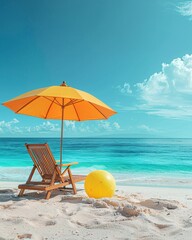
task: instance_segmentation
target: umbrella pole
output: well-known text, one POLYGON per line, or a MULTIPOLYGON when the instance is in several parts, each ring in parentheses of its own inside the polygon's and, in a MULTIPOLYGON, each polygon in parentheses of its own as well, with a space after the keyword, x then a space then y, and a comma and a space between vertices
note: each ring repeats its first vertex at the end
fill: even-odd
POLYGON ((60 146, 60 170, 62 168, 61 163, 62 165, 62 154, 63 140, 64 126, 64 106, 62 106, 62 112, 61 127, 61 131, 60 146))

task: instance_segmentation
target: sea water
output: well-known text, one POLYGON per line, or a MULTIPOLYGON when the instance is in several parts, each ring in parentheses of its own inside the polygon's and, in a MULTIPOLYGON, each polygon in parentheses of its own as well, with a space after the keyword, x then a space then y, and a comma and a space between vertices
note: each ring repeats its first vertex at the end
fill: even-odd
MULTIPOLYGON (((77 166, 72 167, 73 172, 79 174, 87 174, 92 171, 98 169, 109 171, 115 178, 118 185, 144 185, 180 187, 192 187, 192 139, 146 139, 124 138, 65 138, 63 142, 63 162, 80 162, 77 166)), ((0 138, 0 182, 5 181, 11 181, 24 182, 27 178, 33 164, 24 144, 27 143, 48 143, 56 160, 59 160, 60 154, 60 138, 0 138)))

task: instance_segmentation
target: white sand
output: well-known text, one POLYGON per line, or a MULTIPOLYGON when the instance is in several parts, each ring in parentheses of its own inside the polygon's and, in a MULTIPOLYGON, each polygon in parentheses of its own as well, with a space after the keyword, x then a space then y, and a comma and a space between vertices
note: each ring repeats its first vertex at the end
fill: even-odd
POLYGON ((183 240, 192 239, 192 189, 139 187, 131 186, 121 187, 117 187, 116 195, 110 199, 106 199, 96 200, 87 198, 82 185, 78 185, 79 190, 77 195, 71 195, 71 191, 56 191, 48 201, 43 199, 44 194, 40 193, 26 192, 25 196, 21 198, 17 197, 18 192, 17 187, 18 183, 10 183, 0 182, 0 240, 7 239, 56 239, 60 240, 77 239, 97 240, 106 239, 111 240, 115 239, 124 240, 133 240, 137 239, 150 240, 166 239, 183 240))

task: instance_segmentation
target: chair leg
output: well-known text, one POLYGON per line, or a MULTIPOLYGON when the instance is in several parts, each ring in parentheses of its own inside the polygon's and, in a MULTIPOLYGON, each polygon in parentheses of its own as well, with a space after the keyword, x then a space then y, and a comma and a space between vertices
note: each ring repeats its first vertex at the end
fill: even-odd
POLYGON ((46 200, 50 200, 49 199, 51 195, 51 192, 53 191, 47 191, 45 198, 46 200))
POLYGON ((69 176, 72 186, 74 194, 78 193, 77 192, 75 182, 73 180, 72 174, 70 169, 69 167, 68 172, 69 176))
MULTIPOLYGON (((27 184, 28 182, 29 184, 31 180, 36 169, 36 166, 33 166, 33 167, 30 174, 28 179, 26 183, 27 184)), ((23 196, 25 189, 21 189, 18 196, 20 197, 23 196)))
POLYGON ((21 197, 23 196, 25 189, 21 189, 18 196, 21 197))
POLYGON ((72 186, 74 194, 76 194, 77 193, 76 186, 74 182, 72 182, 72 186))
MULTIPOLYGON (((55 181, 56 173, 56 169, 53 174, 53 176, 50 183, 50 186, 53 186, 55 181)), ((46 200, 50 200, 49 199, 51 195, 52 190, 48 190, 45 197, 46 200)))

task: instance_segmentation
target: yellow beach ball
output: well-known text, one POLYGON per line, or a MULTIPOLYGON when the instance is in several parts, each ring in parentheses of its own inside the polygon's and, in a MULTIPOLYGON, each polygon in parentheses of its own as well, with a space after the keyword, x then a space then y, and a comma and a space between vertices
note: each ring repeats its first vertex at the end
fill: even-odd
POLYGON ((103 170, 95 170, 87 175, 86 179, 84 184, 85 190, 88 196, 92 198, 98 198, 111 197, 114 195, 116 186, 115 180, 113 176, 108 172, 103 170))

